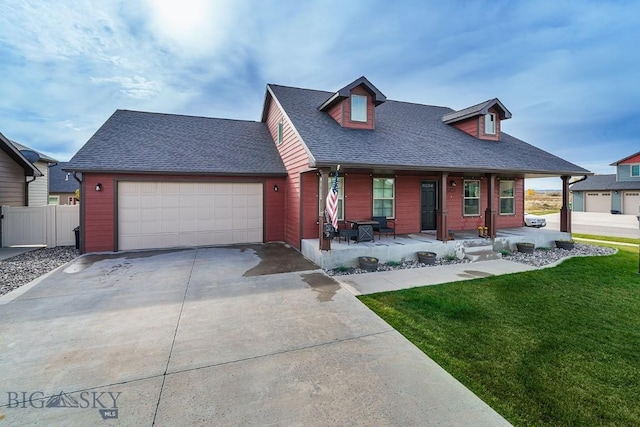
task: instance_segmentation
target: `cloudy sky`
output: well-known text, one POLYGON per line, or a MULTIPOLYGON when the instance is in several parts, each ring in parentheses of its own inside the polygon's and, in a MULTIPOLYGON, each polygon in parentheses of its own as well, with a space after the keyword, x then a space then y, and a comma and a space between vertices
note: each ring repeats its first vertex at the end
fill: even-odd
MULTIPOLYGON (((266 83, 334 91, 364 74, 390 99, 463 108, 497 96, 514 116, 502 125, 504 131, 597 173, 613 173, 610 163, 640 150, 640 1, 414 1, 186 0, 66 1, 13 0, 0 2, 0 130, 5 136, 66 162, 116 109, 128 109, 259 121, 266 83)), ((541 188, 557 187, 554 181, 529 181, 526 186, 541 188)))

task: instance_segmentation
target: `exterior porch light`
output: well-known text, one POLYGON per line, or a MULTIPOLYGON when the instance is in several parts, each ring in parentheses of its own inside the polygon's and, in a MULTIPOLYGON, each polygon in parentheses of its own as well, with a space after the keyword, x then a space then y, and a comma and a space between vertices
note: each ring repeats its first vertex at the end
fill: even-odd
POLYGON ((450 186, 452 187, 456 187, 457 185, 455 181, 453 180, 450 181, 450 186))
POLYGON ((273 187, 274 192, 278 192, 279 190, 279 188, 277 184, 274 184, 273 187))
POLYGON ((102 185, 101 183, 97 183, 95 187, 95 190, 98 192, 102 191, 102 185))

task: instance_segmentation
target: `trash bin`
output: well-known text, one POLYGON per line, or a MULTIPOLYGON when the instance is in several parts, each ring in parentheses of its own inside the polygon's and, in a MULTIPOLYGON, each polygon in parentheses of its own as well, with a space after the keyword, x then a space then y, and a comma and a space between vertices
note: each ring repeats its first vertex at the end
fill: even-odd
POLYGON ((80 249, 80 228, 79 226, 73 229, 73 230, 75 234, 75 249, 78 250, 80 249))
POLYGON ((640 215, 637 215, 637 217, 639 224, 639 229, 640 227, 640 215))

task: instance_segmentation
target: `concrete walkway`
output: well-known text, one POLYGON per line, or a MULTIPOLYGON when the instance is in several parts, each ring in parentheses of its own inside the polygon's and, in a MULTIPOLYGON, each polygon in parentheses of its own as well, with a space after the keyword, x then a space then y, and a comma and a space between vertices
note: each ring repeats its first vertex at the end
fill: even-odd
POLYGON ((0 248, 0 261, 34 250, 41 248, 45 246, 21 246, 19 247, 4 247, 0 248))
POLYGON ((245 247, 96 255, 83 257, 44 278, 21 295, 0 305, 0 379, 0 424, 13 425, 210 425, 231 426, 294 425, 315 426, 338 425, 388 426, 428 425, 449 426, 506 426, 508 422, 319 269, 263 275, 269 264, 301 255, 294 251, 268 260, 267 252, 245 247))
POLYGON ((506 274, 518 273, 538 269, 535 267, 505 260, 492 260, 479 262, 408 269, 339 276, 334 277, 346 289, 355 295, 361 295, 387 291, 392 291, 422 286, 452 282, 506 274))

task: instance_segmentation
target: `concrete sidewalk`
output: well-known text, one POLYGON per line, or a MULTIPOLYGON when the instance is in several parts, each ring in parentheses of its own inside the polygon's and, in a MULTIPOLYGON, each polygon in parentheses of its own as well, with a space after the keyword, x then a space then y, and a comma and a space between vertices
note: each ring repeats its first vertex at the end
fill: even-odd
POLYGON ((498 275, 518 273, 538 269, 535 267, 505 260, 492 260, 470 263, 408 269, 339 276, 334 277, 343 287, 355 295, 362 295, 380 292, 398 290, 429 285, 433 285, 464 280, 468 280, 498 275))

